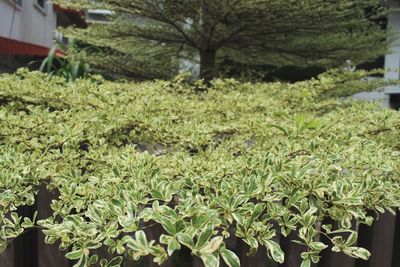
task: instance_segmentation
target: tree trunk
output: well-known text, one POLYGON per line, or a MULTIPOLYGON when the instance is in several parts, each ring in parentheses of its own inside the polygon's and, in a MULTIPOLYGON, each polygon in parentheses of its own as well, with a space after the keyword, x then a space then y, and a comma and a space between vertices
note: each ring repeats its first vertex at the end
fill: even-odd
POLYGON ((205 80, 205 82, 209 85, 210 83, 214 77, 215 73, 216 57, 216 51, 207 49, 205 50, 200 52, 200 78, 205 80))

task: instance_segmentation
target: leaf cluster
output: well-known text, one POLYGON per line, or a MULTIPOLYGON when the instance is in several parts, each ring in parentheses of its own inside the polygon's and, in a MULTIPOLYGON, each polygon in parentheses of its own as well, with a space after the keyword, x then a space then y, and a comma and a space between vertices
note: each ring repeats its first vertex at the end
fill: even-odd
POLYGON ((150 254, 159 265, 185 246, 208 267, 219 266, 220 258, 230 267, 240 266, 239 258, 228 245, 229 238, 238 237, 250 246, 249 256, 266 246, 269 258, 282 263, 285 257, 276 236, 297 233, 293 241, 303 244, 308 249, 302 255, 304 267, 318 261, 320 252, 328 247, 334 251, 365 259, 369 258, 369 252, 357 246, 357 236, 352 225, 357 224, 371 224, 375 218, 370 215, 387 212, 395 213, 400 206, 399 152, 400 114, 395 111, 383 109, 376 104, 337 98, 334 92, 338 90, 371 87, 370 81, 359 79, 368 73, 341 74, 329 73, 312 80, 294 84, 276 83, 240 83, 234 80, 215 80, 207 93, 195 90, 202 84, 188 85, 179 80, 138 83, 113 83, 99 79, 95 81, 82 79, 67 84, 59 77, 48 80, 42 72, 21 72, 16 75, 3 75, 0 79, 0 227, 0 246, 3 250, 9 241, 33 227, 41 228, 49 245, 60 241, 60 249, 69 250, 65 257, 76 261, 76 266, 91 266, 100 260, 101 266, 119 266, 124 258, 137 260, 150 254), (40 187, 59 193, 51 203, 52 215, 39 219, 18 216, 15 212, 18 207, 32 205, 40 187), (114 259, 100 259, 96 253, 99 247, 106 247, 114 259), (162 236, 152 237, 149 232, 156 224, 164 229, 162 236), (328 218, 335 223, 325 223, 328 218))
POLYGON ((87 78, 90 72, 90 68, 89 64, 80 61, 75 59, 71 52, 72 50, 76 49, 76 45, 74 39, 70 38, 68 44, 68 50, 66 45, 58 43, 51 48, 49 52, 47 57, 43 60, 40 66, 39 70, 48 74, 49 78, 53 76, 59 76, 64 78, 67 82, 71 82, 79 78, 87 78), (59 52, 64 53, 68 53, 68 55, 58 55, 59 52))

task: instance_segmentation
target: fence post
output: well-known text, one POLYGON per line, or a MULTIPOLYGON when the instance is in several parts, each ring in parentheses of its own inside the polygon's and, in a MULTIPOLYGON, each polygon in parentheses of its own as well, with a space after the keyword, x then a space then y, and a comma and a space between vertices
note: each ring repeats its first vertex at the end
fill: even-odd
POLYGON ((4 252, 0 254, 0 266, 14 267, 14 243, 9 243, 5 251, 4 252))
POLYGON ((359 241, 358 246, 363 247, 367 249, 372 253, 371 258, 367 261, 365 261, 357 258, 355 266, 358 267, 391 267, 392 262, 394 242, 395 226, 396 217, 387 212, 383 214, 380 214, 378 220, 375 221, 371 227, 364 225, 360 225, 359 230, 359 241))
MULTIPOLYGON (((321 254, 321 259, 319 263, 318 262, 318 267, 338 267, 336 266, 345 267, 353 267, 355 262, 354 258, 353 258, 342 253, 333 252, 331 249, 332 247, 331 242, 326 236, 322 235, 320 237, 320 241, 328 245, 329 245, 329 247, 322 251, 321 254)), ((324 220, 323 219, 322 225, 325 224, 329 224, 333 226, 337 226, 337 222, 336 222, 329 217, 324 220)), ((354 222, 352 227, 355 231, 356 227, 355 223, 354 222)), ((347 237, 349 235, 346 235, 346 239, 347 237)), ((344 236, 345 238, 345 235, 341 235, 344 236)))
MULTIPOLYGON (((37 239, 38 241, 37 233, 37 229, 32 228, 14 240, 14 267, 38 267, 38 252, 37 239)), ((22 206, 17 209, 17 212, 19 216, 32 218, 34 213, 36 209, 37 203, 35 203, 34 206, 22 206)))
MULTIPOLYGON (((154 225, 150 227, 145 229, 145 232, 148 240, 154 240, 158 242, 161 235, 162 234, 166 233, 162 226, 159 224, 152 221, 151 221, 146 224, 149 225, 155 224, 154 225)), ((150 256, 145 258, 145 266, 148 267, 158 267, 159 265, 153 261, 155 257, 150 256)), ((163 267, 173 267, 171 258, 168 259, 168 260, 161 265, 163 267)))
POLYGON ((392 267, 400 266, 400 257, 397 255, 394 254, 400 252, 400 213, 398 212, 396 217, 395 230, 394 239, 392 260, 392 267))
POLYGON ((266 248, 263 246, 259 246, 258 250, 255 255, 251 256, 247 256, 247 254, 250 248, 245 242, 238 238, 237 243, 237 249, 241 264, 241 267, 267 267, 268 265, 268 260, 266 248))
POLYGON ((279 265, 279 267, 298 267, 300 266, 302 261, 301 257, 301 253, 306 251, 305 247, 291 241, 293 240, 297 240, 298 238, 296 231, 292 231, 287 237, 281 236, 280 243, 281 247, 285 254, 285 261, 284 263, 279 265))
MULTIPOLYGON (((35 242, 29 245, 37 248, 37 257, 38 267, 47 267, 51 266, 60 267, 68 267, 72 266, 70 261, 64 257, 67 252, 59 250, 59 242, 52 244, 46 244, 44 240, 45 238, 44 234, 40 230, 36 231, 35 229, 36 238, 35 242)), ((44 219, 49 217, 52 215, 51 204, 52 200, 57 198, 57 193, 51 192, 45 187, 47 186, 41 185, 36 197, 36 206, 38 213, 38 219, 44 219)))

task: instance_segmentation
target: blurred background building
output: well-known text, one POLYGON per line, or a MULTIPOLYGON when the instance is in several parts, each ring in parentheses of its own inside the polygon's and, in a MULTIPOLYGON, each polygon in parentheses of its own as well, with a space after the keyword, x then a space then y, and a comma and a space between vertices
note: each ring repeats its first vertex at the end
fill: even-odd
POLYGON ((47 56, 50 49, 53 46, 55 38, 63 42, 63 35, 57 31, 57 27, 73 25, 84 28, 86 24, 85 19, 84 12, 70 9, 65 9, 53 4, 46 0, 0 0, 0 72, 14 72, 18 67, 26 66, 30 62, 39 60, 47 56))

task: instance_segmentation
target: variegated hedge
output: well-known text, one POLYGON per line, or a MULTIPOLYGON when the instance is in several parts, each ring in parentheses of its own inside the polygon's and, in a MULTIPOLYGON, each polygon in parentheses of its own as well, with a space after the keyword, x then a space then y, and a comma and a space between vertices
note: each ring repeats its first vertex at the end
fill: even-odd
POLYGON ((16 75, 5 75, 0 78, 0 226, 0 246, 4 249, 8 242, 33 227, 40 228, 46 236, 46 243, 61 241, 61 249, 70 249, 67 258, 76 260, 78 266, 89 266, 100 260, 93 252, 100 247, 107 247, 110 253, 121 255, 108 262, 102 259, 101 266, 118 266, 123 258, 137 259, 152 254, 156 262, 161 263, 182 247, 187 247, 195 255, 201 258, 207 267, 218 266, 221 258, 229 266, 240 266, 239 259, 224 242, 233 235, 241 239, 251 247, 250 253, 254 253, 260 246, 266 247, 270 258, 277 262, 283 262, 285 255, 274 237, 296 231, 297 241, 309 248, 302 255, 304 267, 318 261, 320 251, 333 244, 334 251, 365 259, 369 258, 369 251, 356 246, 357 235, 351 228, 352 223, 372 224, 371 212, 394 212, 400 205, 400 114, 371 103, 358 102, 338 97, 358 90, 372 88, 377 85, 359 79, 366 73, 343 74, 331 73, 310 81, 293 84, 276 83, 266 84, 242 84, 232 80, 223 81, 217 80, 207 92, 202 92, 200 83, 190 86, 181 82, 113 83, 99 79, 83 80, 68 84, 56 78, 49 80, 42 74, 21 72, 16 75), (34 204, 39 185, 59 194, 52 204, 53 216, 42 220, 19 217, 15 211, 18 207, 34 204), (160 224, 166 232, 155 240, 150 240, 143 229, 160 224), (334 225, 320 224, 328 216, 339 223, 334 225), (323 234, 332 244, 324 244, 319 239, 323 234))

